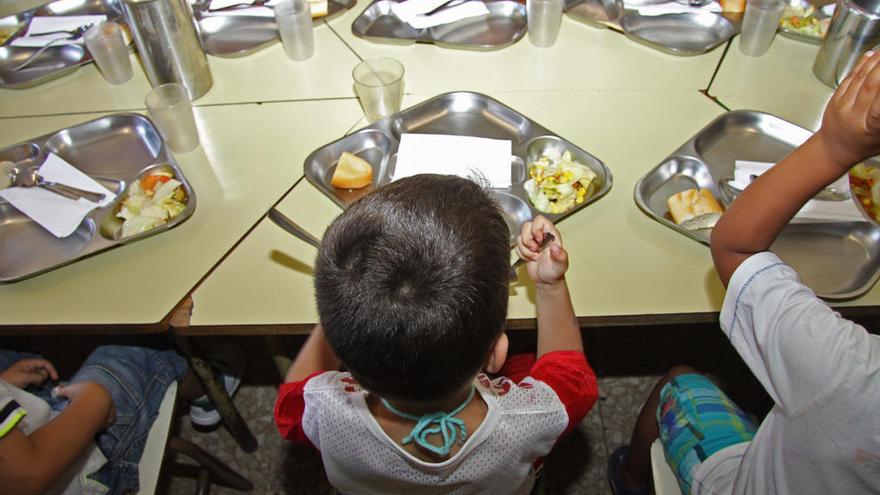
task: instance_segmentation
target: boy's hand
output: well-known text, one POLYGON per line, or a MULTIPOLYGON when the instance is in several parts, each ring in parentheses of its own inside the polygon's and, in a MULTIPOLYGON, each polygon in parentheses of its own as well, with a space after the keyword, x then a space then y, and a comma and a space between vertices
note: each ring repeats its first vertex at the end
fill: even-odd
POLYGON ((116 415, 115 408, 110 393, 101 385, 95 382, 81 382, 63 386, 56 387, 54 391, 54 395, 68 398, 71 404, 79 400, 89 401, 95 404, 100 404, 106 406, 107 412, 103 425, 102 430, 110 426, 114 423, 116 415))
POLYGON ((551 221, 542 216, 538 215, 530 222, 526 222, 521 229, 521 233, 517 241, 517 253, 519 257, 527 261, 527 270, 530 278, 538 284, 552 285, 564 279, 564 275, 568 267, 568 255, 562 246, 560 234, 551 221), (546 234, 552 234, 555 238, 541 250, 541 246, 546 234))
POLYGON ((17 387, 23 389, 33 385, 41 385, 48 379, 57 380, 58 376, 57 372, 53 365, 48 360, 37 358, 19 360, 0 374, 0 378, 17 387))
POLYGON ((822 143, 833 165, 840 169, 841 174, 862 160, 880 154, 880 53, 868 52, 844 80, 832 96, 826 108, 820 129, 815 135, 822 143))

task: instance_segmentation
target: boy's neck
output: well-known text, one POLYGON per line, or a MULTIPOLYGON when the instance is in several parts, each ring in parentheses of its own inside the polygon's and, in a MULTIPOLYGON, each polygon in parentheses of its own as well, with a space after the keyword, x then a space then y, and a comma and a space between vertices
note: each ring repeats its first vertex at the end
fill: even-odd
POLYGON ((473 383, 469 381, 460 389, 450 396, 439 401, 425 402, 419 401, 419 402, 400 400, 388 400, 389 403, 399 410, 406 413, 418 416, 442 411, 447 412, 451 411, 460 406, 467 399, 470 394, 473 383))

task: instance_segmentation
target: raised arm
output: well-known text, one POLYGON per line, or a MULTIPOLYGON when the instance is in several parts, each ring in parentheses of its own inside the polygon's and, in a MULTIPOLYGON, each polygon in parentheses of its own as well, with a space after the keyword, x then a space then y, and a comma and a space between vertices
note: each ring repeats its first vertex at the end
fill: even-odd
POLYGON ((716 269, 725 287, 738 266, 751 255, 767 250, 783 228, 808 200, 859 162, 880 152, 880 57, 868 53, 858 64, 835 92, 827 106, 820 129, 803 144, 752 183, 727 210, 714 228, 711 237, 711 250, 716 269))
POLYGON ((528 261, 527 266, 529 276, 535 282, 538 330, 537 343, 537 357, 554 351, 571 350, 583 352, 583 346, 579 327, 573 309, 565 277, 568 266, 568 255, 562 245, 560 234, 551 221, 538 215, 533 221, 524 224, 517 245, 518 256, 528 261), (546 233, 551 234, 556 238, 542 249, 540 247, 546 233))

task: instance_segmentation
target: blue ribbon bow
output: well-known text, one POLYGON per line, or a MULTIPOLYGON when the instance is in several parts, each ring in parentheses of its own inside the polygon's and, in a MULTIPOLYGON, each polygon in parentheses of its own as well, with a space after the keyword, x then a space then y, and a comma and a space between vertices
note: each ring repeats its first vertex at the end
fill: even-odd
POLYGON ((383 406, 396 415, 417 422, 410 433, 402 441, 403 446, 414 441, 418 445, 440 456, 447 456, 451 448, 458 438, 460 432, 460 441, 464 441, 467 437, 467 429, 463 420, 453 416, 461 412, 473 398, 476 389, 473 386, 466 400, 454 410, 448 413, 441 411, 418 416, 403 412, 395 408, 386 400, 382 399, 383 406), (444 443, 440 446, 429 443, 426 437, 433 434, 441 434, 444 443), (431 426, 436 422, 437 426, 431 426))

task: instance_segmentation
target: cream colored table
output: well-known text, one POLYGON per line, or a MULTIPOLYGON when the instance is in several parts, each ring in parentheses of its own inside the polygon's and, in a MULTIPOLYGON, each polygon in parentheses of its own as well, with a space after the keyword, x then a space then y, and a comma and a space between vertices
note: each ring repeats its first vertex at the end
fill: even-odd
MULTIPOLYGON (((16 283, 0 285, 0 326, 22 326, 25 330, 39 330, 43 325, 100 326, 102 332, 152 331, 226 253, 302 175, 301 163, 310 151, 344 133, 360 119, 361 110, 354 100, 324 101, 199 107, 196 111, 203 147, 193 152, 175 157, 196 192, 198 205, 193 216, 177 228, 132 244, 114 249, 47 273, 16 283)), ((0 147, 94 118, 99 115, 70 115, 56 117, 0 119, 0 147)))
POLYGON ((738 37, 734 39, 708 92, 727 108, 758 110, 773 114, 812 130, 818 129, 824 108, 833 91, 818 80, 811 72, 818 46, 777 36, 768 53, 761 57, 747 57, 738 50, 738 37))
POLYGON ((407 93, 426 95, 458 90, 482 92, 499 91, 515 91, 534 92, 602 89, 607 90, 635 90, 706 89, 724 51, 722 46, 706 54, 694 57, 679 57, 666 54, 629 40, 618 32, 588 26, 564 16, 558 41, 550 48, 538 48, 531 45, 526 36, 513 45, 497 51, 481 52, 448 49, 429 44, 396 45, 379 43, 357 37, 351 31, 351 24, 369 4, 370 0, 359 0, 357 6, 341 16, 327 22, 331 28, 362 58, 383 56, 396 58, 402 62, 406 69, 405 84, 407 93))

